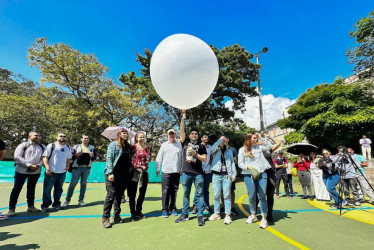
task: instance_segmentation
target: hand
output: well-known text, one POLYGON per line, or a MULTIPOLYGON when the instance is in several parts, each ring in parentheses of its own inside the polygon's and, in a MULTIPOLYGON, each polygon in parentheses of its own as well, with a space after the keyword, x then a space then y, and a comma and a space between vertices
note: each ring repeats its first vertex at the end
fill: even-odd
POLYGON ((186 110, 182 110, 181 114, 182 116, 182 120, 186 119, 186 110))
POLYGON ((255 134, 259 140, 261 137, 260 133, 257 133, 255 134))
POLYGON ((327 164, 325 160, 323 163, 323 166, 326 166, 327 164))
POLYGON ((234 175, 232 178, 231 176, 231 181, 234 182, 235 182, 236 178, 234 175))
POLYGON ((191 147, 189 150, 188 148, 188 153, 196 157, 197 153, 198 152, 195 152, 191 147))
POLYGON ((114 182, 114 178, 115 179, 113 174, 109 174, 111 175, 108 175, 108 179, 110 182, 114 182))
POLYGON ((89 153, 90 158, 93 158, 94 157, 94 153, 92 152, 89 153))
POLYGON ((46 175, 50 177, 52 176, 52 172, 50 168, 47 168, 46 171, 46 175))
POLYGON ((227 138, 225 136, 221 136, 220 138, 221 140, 225 140, 227 138))
POLYGON ((156 170, 156 176, 159 176, 160 172, 160 170, 156 170))
POLYGON ((68 171, 70 169, 70 165, 66 167, 65 170, 66 171, 68 171))
POLYGON ((33 172, 37 170, 38 168, 38 166, 36 165, 30 165, 29 168, 31 172, 33 172))
POLYGON ((76 152, 75 156, 78 157, 82 156, 83 153, 81 152, 77 153, 76 152))
POLYGON ((247 170, 252 170, 253 167, 251 166, 247 166, 247 170))

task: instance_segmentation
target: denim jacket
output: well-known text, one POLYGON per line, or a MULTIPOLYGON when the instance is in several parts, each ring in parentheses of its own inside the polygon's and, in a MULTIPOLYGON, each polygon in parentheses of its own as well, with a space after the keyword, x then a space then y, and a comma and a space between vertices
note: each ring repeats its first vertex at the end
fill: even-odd
POLYGON ((113 170, 117 163, 122 153, 122 148, 117 146, 117 141, 114 141, 110 143, 107 150, 106 160, 106 164, 104 172, 108 175, 113 173, 113 170))
MULTIPOLYGON (((216 172, 220 172, 221 170, 221 150, 219 146, 223 139, 219 139, 211 148, 211 154, 213 158, 212 162, 212 166, 211 170, 216 172)), ((237 175, 233 156, 231 150, 226 150, 224 154, 228 175, 230 177, 236 177, 236 175, 237 175)))

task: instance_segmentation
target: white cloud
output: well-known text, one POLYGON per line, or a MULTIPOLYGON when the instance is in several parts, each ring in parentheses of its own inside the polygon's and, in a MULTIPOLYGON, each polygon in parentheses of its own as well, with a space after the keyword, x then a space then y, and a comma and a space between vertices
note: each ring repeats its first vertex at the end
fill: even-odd
MULTIPOLYGON (((264 118, 265 127, 275 122, 283 117, 283 112, 285 108, 295 103, 297 100, 293 100, 283 97, 275 97, 271 94, 263 95, 262 98, 264 118)), ((260 129, 259 101, 258 97, 253 97, 251 98, 247 97, 245 106, 246 110, 243 114, 241 111, 236 111, 235 117, 240 118, 250 127, 252 127, 256 129, 260 129)), ((226 107, 230 107, 231 109, 233 102, 230 100, 225 103, 226 107)))

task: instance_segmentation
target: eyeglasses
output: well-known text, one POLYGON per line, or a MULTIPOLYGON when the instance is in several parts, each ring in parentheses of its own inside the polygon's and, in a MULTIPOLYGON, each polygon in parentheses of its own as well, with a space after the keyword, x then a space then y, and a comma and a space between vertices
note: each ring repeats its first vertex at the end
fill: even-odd
POLYGON ((60 136, 58 137, 66 138, 66 136, 60 136))

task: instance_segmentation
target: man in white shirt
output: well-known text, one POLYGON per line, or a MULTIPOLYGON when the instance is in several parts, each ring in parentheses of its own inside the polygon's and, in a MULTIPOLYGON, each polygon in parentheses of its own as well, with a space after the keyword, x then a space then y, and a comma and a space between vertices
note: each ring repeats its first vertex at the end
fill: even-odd
POLYGON ((8 217, 15 216, 15 210, 18 198, 21 191, 27 178, 27 199, 28 207, 27 212, 40 212, 40 210, 34 207, 35 191, 36 185, 40 176, 41 172, 41 167, 43 164, 42 156, 45 149, 45 146, 39 143, 41 138, 40 133, 36 131, 29 132, 28 141, 22 143, 18 145, 15 151, 14 157, 15 161, 15 173, 14 180, 15 178, 14 186, 11 193, 9 203, 9 208, 8 217))
POLYGON ((48 207, 52 204, 52 207, 57 210, 61 210, 61 204, 60 200, 63 190, 63 184, 65 180, 66 176, 66 172, 70 166, 70 161, 72 157, 70 147, 66 145, 67 134, 64 132, 59 132, 57 136, 57 141, 49 144, 44 152, 43 156, 43 160, 46 171, 45 174, 43 188, 43 203, 41 207, 43 212, 48 212, 48 207), (52 186, 54 189, 54 202, 52 203, 51 194, 52 186))
POLYGON ((162 144, 157 156, 155 164, 157 177, 160 172, 160 167, 162 164, 162 217, 167 219, 170 213, 174 216, 178 216, 176 208, 176 202, 177 194, 179 186, 182 161, 181 163, 182 146, 180 142, 176 140, 176 132, 171 128, 168 132, 168 140, 162 144))
POLYGON ((371 141, 370 139, 365 136, 367 135, 363 135, 359 142, 361 146, 362 151, 362 155, 368 160, 371 160, 371 141))

